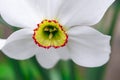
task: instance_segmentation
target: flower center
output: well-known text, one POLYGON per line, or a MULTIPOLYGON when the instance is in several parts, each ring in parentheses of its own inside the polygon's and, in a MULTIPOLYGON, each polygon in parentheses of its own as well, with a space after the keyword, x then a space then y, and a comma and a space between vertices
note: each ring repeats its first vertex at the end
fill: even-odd
POLYGON ((35 43, 39 46, 44 48, 48 48, 49 49, 51 47, 57 48, 65 46, 68 40, 68 36, 62 26, 55 20, 43 20, 39 25, 38 23, 38 28, 34 29, 33 40, 34 38, 35 43))

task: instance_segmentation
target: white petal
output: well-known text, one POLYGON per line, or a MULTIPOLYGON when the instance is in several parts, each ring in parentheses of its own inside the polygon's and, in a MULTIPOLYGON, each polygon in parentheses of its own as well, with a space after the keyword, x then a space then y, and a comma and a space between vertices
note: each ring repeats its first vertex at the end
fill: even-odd
POLYGON ((8 23, 13 26, 19 27, 23 27, 21 28, 26 27, 36 27, 39 22, 40 24, 42 17, 41 19, 42 15, 40 13, 38 14, 34 11, 32 7, 29 5, 27 0, 19 0, 21 1, 15 0, 0 0, 0 13, 3 19, 8 23))
POLYGON ((14 32, 7 40, 5 45, 2 49, 2 50, 4 53, 6 55, 11 58, 18 59, 18 60, 22 60, 27 59, 31 57, 35 54, 36 50, 37 49, 35 44, 33 40, 32 39, 32 35, 33 31, 30 29, 21 29, 21 30, 14 32))
POLYGON ((70 50, 68 42, 64 47, 59 48, 55 50, 58 54, 62 60, 66 60, 70 59, 70 50))
POLYGON ((28 2, 31 6, 32 7, 36 10, 34 11, 37 11, 37 13, 42 13, 44 16, 45 17, 43 18, 50 19, 56 18, 59 11, 60 6, 61 7, 64 0, 27 0, 28 2))
POLYGON ((100 66, 104 64, 109 60, 110 52, 111 52, 110 47, 110 36, 104 35, 101 33, 97 31, 96 30, 89 27, 74 27, 76 28, 71 28, 71 31, 70 29, 68 33, 69 35, 69 43, 71 44, 69 44, 71 55, 72 60, 77 64, 82 66, 89 67, 95 67, 100 66))
POLYGON ((1 50, 4 45, 5 45, 6 41, 5 39, 0 39, 0 48, 1 50))
POLYGON ((84 26, 82 25, 86 26, 89 25, 93 25, 99 22, 108 8, 115 0, 89 0, 91 1, 87 0, 64 0, 64 5, 63 3, 59 11, 58 19, 60 20, 61 24, 65 25, 66 26, 70 26, 68 27, 78 25, 84 26))
POLYGON ((37 61, 38 61, 41 66, 48 69, 54 67, 57 62, 58 62, 60 58, 58 54, 56 53, 55 49, 49 48, 51 49, 43 49, 39 50, 40 52, 36 54, 37 61))

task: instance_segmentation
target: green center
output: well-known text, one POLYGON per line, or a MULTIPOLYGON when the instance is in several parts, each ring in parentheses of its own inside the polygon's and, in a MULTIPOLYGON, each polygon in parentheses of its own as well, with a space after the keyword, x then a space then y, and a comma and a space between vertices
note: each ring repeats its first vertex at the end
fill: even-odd
POLYGON ((54 26, 50 25, 46 26, 45 27, 43 30, 43 33, 50 39, 54 38, 54 36, 58 33, 58 29, 54 26))

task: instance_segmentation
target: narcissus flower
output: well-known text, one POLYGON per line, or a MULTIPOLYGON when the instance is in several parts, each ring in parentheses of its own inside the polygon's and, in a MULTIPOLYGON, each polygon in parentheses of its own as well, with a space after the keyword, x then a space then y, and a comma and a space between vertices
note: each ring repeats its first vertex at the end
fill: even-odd
POLYGON ((114 1, 115 0, 62 0, 10 0, 0 0, 0 12, 3 19, 10 25, 23 28, 19 30, 10 35, 6 40, 1 39, 0 42, 0 48, 8 57, 13 58, 18 60, 22 60, 27 59, 35 55, 37 60, 43 68, 51 68, 61 59, 66 60, 71 59, 77 64, 86 67, 95 67, 100 66, 104 64, 109 60, 110 50, 110 36, 105 35, 90 27, 89 26, 93 25, 99 22, 108 8, 114 1))

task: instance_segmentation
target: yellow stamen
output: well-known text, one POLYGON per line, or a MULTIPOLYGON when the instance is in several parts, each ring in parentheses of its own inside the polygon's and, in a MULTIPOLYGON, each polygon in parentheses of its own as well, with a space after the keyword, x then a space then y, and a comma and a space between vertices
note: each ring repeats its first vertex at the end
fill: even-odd
POLYGON ((56 27, 55 29, 54 27, 53 31, 57 31, 56 27))
POLYGON ((49 28, 46 27, 44 30, 45 31, 49 31, 49 28))

